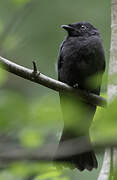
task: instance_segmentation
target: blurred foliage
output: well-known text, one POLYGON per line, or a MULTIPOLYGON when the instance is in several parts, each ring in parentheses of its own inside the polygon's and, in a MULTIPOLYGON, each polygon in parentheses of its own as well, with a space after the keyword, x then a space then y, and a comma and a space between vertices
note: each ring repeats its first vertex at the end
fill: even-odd
POLYGON ((107 142, 112 140, 112 142, 116 141, 117 131, 116 129, 117 125, 117 108, 116 110, 117 104, 117 98, 114 98, 112 102, 109 104, 107 108, 98 108, 98 110, 96 114, 92 130, 94 134, 94 137, 95 141, 102 142, 107 142))
MULTIPOLYGON (((55 66, 59 49, 59 46, 66 34, 59 26, 63 24, 67 24, 78 21, 88 21, 94 24, 100 31, 104 44, 107 62, 107 72, 108 70, 109 49, 110 33, 110 4, 109 0, 89 0, 85 1, 81 0, 50 0, 4 0, 0 1, 0 55, 5 57, 25 66, 32 67, 32 60, 36 60, 39 66, 39 70, 43 73, 56 78, 57 74, 55 71, 55 66)), ((48 89, 32 83, 15 76, 0 69, 0 138, 4 141, 7 137, 9 143, 11 139, 16 144, 29 148, 41 147, 44 144, 51 143, 58 143, 62 128, 62 116, 60 108, 58 95, 48 89)), ((4 170, 1 166, 4 164, 0 163, 0 180, 28 180, 30 176, 35 180, 46 180, 51 179, 55 180, 84 179, 95 180, 101 167, 102 157, 98 156, 99 168, 91 172, 86 172, 88 171, 81 172, 74 170, 55 168, 54 164, 49 163, 44 163, 18 162, 10 164, 4 170)), ((115 131, 116 123, 116 112, 117 100, 114 100, 106 110, 99 108, 97 110, 94 121, 91 128, 91 133, 92 141, 104 141, 117 136, 115 131)), ((102 89, 105 94, 107 77, 105 72, 102 89)), ((67 125, 72 127, 73 123, 72 119, 68 118, 67 125)), ((73 112, 68 114, 69 118, 74 114, 73 112)), ((67 112, 72 112, 68 108, 67 112)), ((73 126, 76 130, 78 128, 73 126)), ((82 106, 81 109, 80 107, 82 115, 82 106)))
POLYGON ((25 5, 27 3, 31 1, 29 0, 11 0, 14 4, 20 6, 18 5, 22 6, 20 5, 25 5))
POLYGON ((9 179, 16 180, 14 179, 23 180, 26 176, 27 178, 30 177, 34 177, 34 180, 45 180, 49 179, 58 180, 70 180, 68 179, 70 178, 65 175, 62 174, 64 173, 60 170, 58 170, 50 164, 45 164, 41 163, 43 164, 37 163, 28 163, 26 162, 20 163, 16 162, 18 163, 13 163, 7 170, 1 171, 0 176, 0 180, 6 180, 7 178, 9 179))
MULTIPOLYGON (((102 76, 103 78, 102 73, 97 73, 99 74, 96 74, 92 76, 89 77, 86 82, 87 88, 88 86, 90 90, 90 88, 93 89, 98 89, 99 88, 102 81, 102 76)), ((103 81, 104 81, 104 80, 103 79, 103 81)), ((104 82, 103 83, 104 85, 104 82)))
POLYGON ((8 79, 7 72, 1 68, 0 71, 0 86, 2 86, 7 80, 8 79))

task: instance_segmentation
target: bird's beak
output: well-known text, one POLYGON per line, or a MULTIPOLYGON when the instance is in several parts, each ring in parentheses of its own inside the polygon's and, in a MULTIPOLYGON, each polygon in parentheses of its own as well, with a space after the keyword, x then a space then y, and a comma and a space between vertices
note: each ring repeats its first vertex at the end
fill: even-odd
POLYGON ((74 29, 72 26, 68 25, 62 25, 61 27, 67 31, 75 30, 74 29))

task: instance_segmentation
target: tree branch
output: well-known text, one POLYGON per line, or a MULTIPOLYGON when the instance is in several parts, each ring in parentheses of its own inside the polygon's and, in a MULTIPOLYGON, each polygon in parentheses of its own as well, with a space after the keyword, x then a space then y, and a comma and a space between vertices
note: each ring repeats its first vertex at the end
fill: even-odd
MULTIPOLYGON (((109 77, 113 77, 111 76, 117 73, 117 62, 116 64, 117 56, 117 50, 116 46, 117 38, 116 34, 117 24, 117 0, 111 0, 111 45, 110 52, 109 69, 109 77)), ((110 148, 106 149, 108 148, 105 149, 105 154, 103 163, 101 171, 99 175, 98 180, 103 180, 116 179, 115 171, 116 173, 117 171, 117 157, 116 159, 117 153, 117 146, 116 146, 112 148, 111 149, 111 145, 110 148)), ((117 95, 117 84, 112 83, 114 82, 109 82, 108 85, 108 90, 107 88, 108 96, 108 103, 114 97, 117 95)))
POLYGON ((101 170, 99 174, 99 176, 97 180, 109 180, 111 165, 110 161, 111 163, 111 151, 110 147, 106 149, 105 152, 103 163, 101 170))
MULTIPOLYGON (((79 153, 79 154, 90 151, 92 148, 87 142, 85 138, 85 141, 84 138, 75 138, 77 139, 72 139, 67 141, 63 141, 61 145, 59 146, 59 150, 56 154, 57 147, 57 145, 55 144, 49 144, 42 146, 44 147, 32 148, 24 148, 15 144, 10 144, 10 142, 8 143, 0 142, 0 161, 9 163, 15 161, 22 161, 24 160, 46 162, 53 162, 53 161, 57 162, 61 162, 61 157, 67 157, 72 156, 79 153), (67 152, 66 150, 67 148, 67 152)), ((92 142, 93 149, 94 147, 97 153, 99 153, 106 148, 107 148, 107 152, 106 153, 110 154, 110 152, 109 148, 112 147, 117 147, 117 141, 107 141, 109 142, 93 143, 92 142)), ((107 180, 107 178, 105 178, 109 175, 110 163, 110 159, 108 159, 110 156, 107 158, 106 159, 107 155, 105 155, 105 161, 104 161, 102 170, 99 177, 98 176, 98 180, 102 180, 102 176, 103 178, 103 180, 107 180)))
POLYGON ((71 87, 66 84, 59 81, 58 81, 46 76, 38 71, 37 72, 37 67, 35 62, 33 62, 33 70, 26 68, 10 61, 0 56, 0 64, 2 65, 1 67, 9 72, 10 72, 25 79, 29 80, 42 85, 49 88, 54 90, 57 91, 65 92, 69 93, 73 93, 77 95, 81 100, 85 101, 94 105, 102 106, 102 107, 106 106, 107 103, 105 99, 99 96, 92 93, 88 93, 79 89, 75 89, 71 87))

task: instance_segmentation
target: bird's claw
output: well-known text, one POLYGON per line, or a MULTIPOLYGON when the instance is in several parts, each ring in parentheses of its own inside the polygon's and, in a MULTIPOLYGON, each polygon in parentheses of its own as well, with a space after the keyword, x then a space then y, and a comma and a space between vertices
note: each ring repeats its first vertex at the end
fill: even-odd
POLYGON ((78 83, 77 83, 73 85, 73 88, 78 88, 78 83))

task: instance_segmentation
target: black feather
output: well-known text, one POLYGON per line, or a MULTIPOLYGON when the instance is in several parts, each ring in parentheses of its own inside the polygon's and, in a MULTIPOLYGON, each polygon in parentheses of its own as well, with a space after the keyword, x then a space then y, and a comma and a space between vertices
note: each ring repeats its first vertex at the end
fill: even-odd
MULTIPOLYGON (((58 80, 68 84, 73 87, 77 84, 80 89, 95 93, 95 94, 99 95, 103 72, 105 71, 105 55, 100 35, 97 29, 88 22, 78 22, 80 23, 75 23, 68 25, 64 25, 62 26, 68 33, 67 37, 66 37, 61 46, 58 61, 58 80), (88 84, 90 78, 91 78, 95 75, 95 79, 91 85, 88 84)), ((96 106, 91 105, 87 103, 81 102, 79 98, 71 95, 60 93, 60 100, 63 114, 64 124, 64 128, 60 143, 60 145, 62 141, 84 136, 89 136, 89 129, 94 116, 96 110, 96 106)), ((70 163, 75 165, 75 167, 82 171, 83 169, 91 170, 98 167, 98 165, 95 154, 92 149, 91 151, 85 153, 77 154, 70 156, 66 158, 56 158, 57 161, 65 162, 70 163)), ((89 142, 90 145, 90 139, 89 142)))

